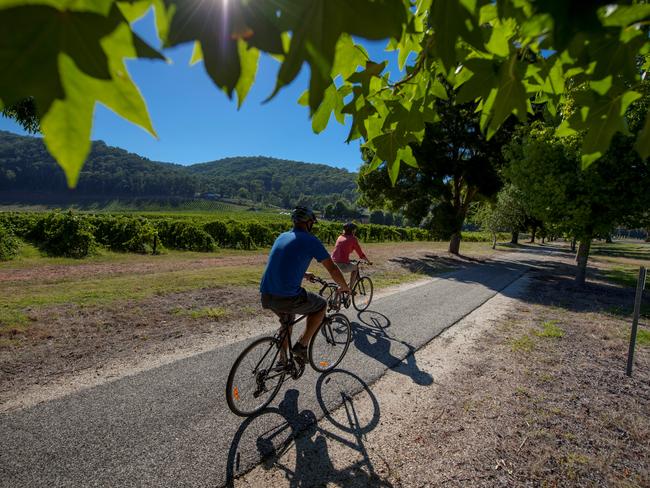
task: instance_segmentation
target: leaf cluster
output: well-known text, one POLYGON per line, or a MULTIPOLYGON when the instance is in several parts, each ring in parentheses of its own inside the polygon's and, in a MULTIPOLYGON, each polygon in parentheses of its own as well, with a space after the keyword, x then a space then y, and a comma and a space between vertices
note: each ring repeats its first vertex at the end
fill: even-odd
MULTIPOLYGON (((640 98, 639 84, 650 68, 649 5, 646 0, 622 0, 606 3, 573 0, 286 0, 279 2, 268 0, 5 0, 0 7, 0 70, 9 74, 0 80, 0 110, 32 97, 47 148, 65 171, 69 185, 74 186, 88 152, 94 105, 99 102, 155 135, 145 104, 124 63, 125 58, 165 59, 163 54, 136 35, 130 24, 153 7, 158 34, 164 48, 194 42, 193 62, 201 61, 216 86, 241 104, 255 79, 261 53, 275 57, 280 63, 272 96, 296 78, 304 64, 309 68, 308 90, 300 100, 309 106, 315 132, 325 128, 332 114, 340 123, 350 118, 348 141, 361 138, 374 155, 373 168, 385 163, 391 181, 396 183, 401 164, 417 166, 411 145, 423 141, 426 125, 438 119, 436 102, 447 97, 442 81, 459 90, 456 103, 476 102, 481 130, 489 140, 512 114, 524 122, 536 106, 543 106, 552 119, 558 136, 581 135, 581 165, 586 167, 605 154, 615 133, 629 133, 625 114, 631 103, 640 98), (359 41, 387 39, 388 49, 396 51, 400 73, 390 74, 386 60, 369 58, 359 41), (574 87, 582 87, 571 114, 561 113, 574 87)), ((650 155, 650 119, 646 111, 633 147, 644 159, 650 155)))

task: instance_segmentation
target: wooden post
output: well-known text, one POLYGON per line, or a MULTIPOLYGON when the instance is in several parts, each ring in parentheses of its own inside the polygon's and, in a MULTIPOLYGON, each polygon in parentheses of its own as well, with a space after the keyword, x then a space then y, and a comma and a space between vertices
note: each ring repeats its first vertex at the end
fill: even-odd
POLYGON ((635 346, 637 333, 638 323, 642 298, 642 293, 645 286, 646 276, 646 267, 641 267, 639 271, 639 276, 636 291, 633 316, 632 328, 628 353, 627 367, 626 372, 627 376, 631 376, 632 372, 635 346))

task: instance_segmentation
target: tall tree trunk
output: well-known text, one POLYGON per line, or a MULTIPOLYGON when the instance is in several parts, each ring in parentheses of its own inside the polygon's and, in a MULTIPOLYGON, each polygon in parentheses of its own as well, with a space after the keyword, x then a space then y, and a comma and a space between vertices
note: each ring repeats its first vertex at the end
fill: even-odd
POLYGON ((571 252, 575 252, 576 250, 576 239, 574 236, 571 240, 571 252))
POLYGON ((461 235, 460 231, 452 234, 449 245, 449 252, 456 255, 459 255, 459 252, 461 240, 461 235))
POLYGON ((512 231, 511 242, 511 244, 518 244, 519 231, 512 231))
POLYGON ((546 237, 542 236, 541 244, 544 244, 545 242, 545 238, 546 237))
POLYGON ((587 264, 591 243, 591 237, 586 238, 582 238, 579 244, 577 258, 577 271, 576 275, 575 282, 580 285, 584 285, 586 277, 586 272, 587 264))
POLYGON ((536 235, 537 227, 538 226, 534 225, 531 228, 531 237, 529 242, 534 244, 536 235))
POLYGON ((492 247, 492 249, 494 249, 496 248, 497 240, 497 235, 494 231, 492 234, 493 238, 492 247))

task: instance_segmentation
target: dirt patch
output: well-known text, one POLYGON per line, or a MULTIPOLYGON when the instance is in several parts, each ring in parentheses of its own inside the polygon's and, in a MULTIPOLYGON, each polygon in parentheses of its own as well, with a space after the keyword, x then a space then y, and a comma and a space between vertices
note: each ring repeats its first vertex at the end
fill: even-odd
MULTIPOLYGON (((267 432, 253 436, 251 441, 265 448, 266 462, 235 482, 235 486, 374 486, 378 487, 447 486, 505 486, 650 486, 650 349, 638 348, 633 378, 624 375, 629 326, 629 319, 609 314, 608 310, 630 300, 630 290, 593 282, 583 289, 575 289, 571 275, 537 275, 503 291, 395 369, 357 396, 347 399, 343 407, 281 444, 269 445, 267 432), (431 385, 405 380, 406 363, 417 363, 419 372, 432 375, 431 385)), ((279 409, 292 401, 288 392, 279 409)), ((288 416, 288 425, 296 420, 288 416)))
POLYGON ((37 281, 41 283, 51 283, 61 281, 68 281, 81 278, 94 277, 98 278, 128 274, 141 274, 167 272, 182 270, 199 269, 210 267, 256 265, 266 263, 266 254, 259 254, 251 253, 240 256, 209 257, 193 259, 175 259, 164 256, 142 256, 142 261, 98 263, 92 263, 56 265, 48 265, 26 268, 16 268, 0 269, 0 283, 37 281))

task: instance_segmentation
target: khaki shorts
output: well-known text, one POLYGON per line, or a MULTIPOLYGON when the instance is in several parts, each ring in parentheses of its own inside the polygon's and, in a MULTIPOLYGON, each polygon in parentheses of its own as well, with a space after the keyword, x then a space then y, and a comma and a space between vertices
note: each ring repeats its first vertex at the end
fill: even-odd
POLYGON ((335 263, 338 267, 342 273, 351 273, 357 269, 357 265, 350 263, 345 263, 335 262, 335 263))

